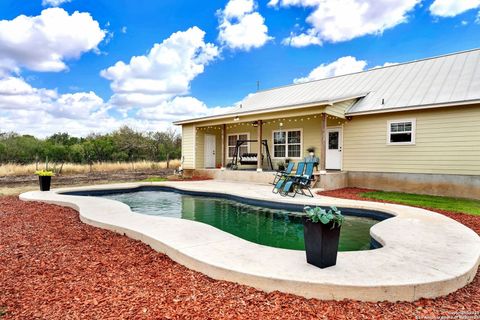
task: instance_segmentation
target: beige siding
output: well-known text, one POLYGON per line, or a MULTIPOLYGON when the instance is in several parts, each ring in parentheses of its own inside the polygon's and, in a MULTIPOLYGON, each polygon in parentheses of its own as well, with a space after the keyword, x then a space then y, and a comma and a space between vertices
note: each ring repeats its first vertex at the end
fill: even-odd
POLYGON ((401 112, 378 115, 354 117, 351 121, 347 121, 344 126, 344 170, 351 171, 392 172, 427 173, 480 175, 480 127, 478 123, 480 119, 480 105, 471 107, 460 107, 433 109, 419 111, 401 112), (387 145, 387 120, 416 119, 416 145, 387 145))
POLYGON ((326 108, 326 113, 333 116, 344 119, 346 110, 352 106, 357 100, 358 99, 353 99, 346 101, 337 103, 333 105, 326 108))
MULTIPOLYGON (((253 121, 259 120, 263 120, 263 139, 267 140, 270 151, 275 168, 277 162, 283 162, 286 158, 278 159, 274 159, 273 146, 273 131, 281 129, 287 130, 292 129, 298 129, 302 130, 302 154, 300 158, 292 159, 294 161, 298 161, 307 156, 307 149, 310 147, 316 147, 316 156, 321 157, 321 112, 325 110, 322 106, 317 108, 308 108, 281 113, 277 112, 266 114, 261 116, 251 117, 241 117, 241 121, 226 124, 227 129, 226 134, 241 133, 248 133, 251 140, 257 140, 258 128, 253 126, 253 121), (279 123, 283 124, 282 128, 279 123)), ((193 154, 189 155, 189 160, 188 165, 199 169, 204 168, 204 138, 205 134, 214 134, 216 137, 216 161, 218 166, 221 162, 222 153, 221 124, 218 122, 203 122, 198 124, 196 128, 192 126, 184 126, 184 134, 188 134, 183 145, 182 152, 188 145, 188 150, 194 150, 193 154), (191 144, 194 139, 195 148, 191 148, 191 144)), ((343 113, 351 104, 353 100, 329 106, 327 109, 332 109, 331 114, 337 114, 343 117, 343 113)), ((344 120, 328 114, 328 126, 341 126, 344 120)), ((258 142, 252 142, 249 146, 252 153, 258 153, 258 142)), ((265 157, 264 168, 269 167, 265 157)), ((232 160, 227 158, 227 163, 232 160)), ((185 155, 189 153, 184 151, 185 155)), ((226 144, 224 147, 226 152, 226 144)))
MULTIPOLYGON (((278 159, 274 158, 273 141, 273 131, 280 130, 298 129, 302 130, 302 154, 300 158, 292 158, 293 161, 299 161, 308 155, 307 149, 310 147, 315 147, 317 156, 321 157, 321 151, 320 147, 321 141, 321 119, 320 114, 286 118, 280 118, 273 120, 266 120, 263 127, 263 136, 262 138, 267 140, 274 165, 276 169, 276 163, 283 162, 286 158, 278 159), (284 126, 279 126, 281 122, 284 126)), ((253 127, 251 123, 239 123, 234 125, 227 125, 227 135, 233 133, 249 133, 252 140, 257 140, 258 132, 258 128, 253 127)), ((342 124, 344 120, 331 118, 327 121, 329 126, 337 126, 342 124)), ((258 143, 250 143, 250 151, 254 153, 258 153, 258 143)), ((265 157, 263 168, 267 168, 268 164, 265 157)))
POLYGON ((182 149, 183 169, 194 169, 195 167, 194 161, 195 153, 195 125, 182 125, 182 149))

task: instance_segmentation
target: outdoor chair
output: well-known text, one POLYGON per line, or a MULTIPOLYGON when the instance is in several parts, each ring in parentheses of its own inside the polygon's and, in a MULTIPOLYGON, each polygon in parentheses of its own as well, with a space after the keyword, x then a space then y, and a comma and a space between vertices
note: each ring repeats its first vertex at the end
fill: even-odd
POLYGON ((314 180, 313 175, 314 165, 313 161, 305 164, 305 172, 302 174, 304 175, 292 177, 285 182, 282 189, 279 193, 283 196, 290 196, 290 193, 292 193, 291 197, 295 197, 299 193, 310 197, 314 197, 310 189, 311 185, 314 180), (308 191, 308 194, 304 191, 308 191))
POLYGON ((280 170, 275 173, 274 174, 274 180, 272 184, 275 185, 280 179, 290 175, 294 167, 295 163, 293 162, 289 162, 287 168, 283 170, 280 170))
POLYGON ((274 193, 279 193, 283 188, 284 184, 292 179, 303 176, 303 172, 305 167, 305 163, 300 161, 297 165, 297 167, 296 171, 294 175, 285 175, 283 176, 276 182, 272 191, 274 193))

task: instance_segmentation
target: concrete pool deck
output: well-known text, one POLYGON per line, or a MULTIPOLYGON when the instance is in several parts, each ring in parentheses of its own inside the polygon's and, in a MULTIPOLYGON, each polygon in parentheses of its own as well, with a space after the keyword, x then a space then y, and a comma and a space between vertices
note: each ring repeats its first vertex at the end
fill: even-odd
POLYGON ((279 291, 312 298, 341 300, 346 298, 364 301, 412 301, 422 298, 434 298, 453 292, 471 282, 476 274, 480 259, 480 238, 475 232, 450 218, 427 210, 399 205, 331 198, 317 195, 313 199, 302 196, 287 198, 271 193, 271 186, 267 185, 210 180, 191 182, 130 183, 59 189, 48 192, 28 192, 20 195, 20 199, 27 201, 40 201, 70 207, 78 211, 82 221, 87 224, 121 233, 150 245, 153 249, 166 254, 175 261, 189 268, 203 273, 213 278, 231 281, 268 291, 279 291), (165 186, 186 191, 226 194, 251 199, 308 205, 335 206, 382 211, 396 216, 378 223, 370 229, 371 236, 384 246, 380 249, 339 253, 336 267, 320 269, 306 263, 305 252, 275 248, 257 244, 247 241, 203 223, 181 219, 144 215, 132 212, 127 205, 113 200, 95 197, 64 195, 59 193, 86 190, 132 189, 141 186, 165 186))

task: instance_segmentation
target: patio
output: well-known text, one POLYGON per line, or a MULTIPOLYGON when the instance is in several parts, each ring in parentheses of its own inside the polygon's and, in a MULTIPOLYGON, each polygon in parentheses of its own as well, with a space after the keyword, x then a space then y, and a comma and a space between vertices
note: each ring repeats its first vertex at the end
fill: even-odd
POLYGON ((31 192, 20 195, 22 200, 33 200, 64 205, 78 209, 83 222, 123 234, 146 243, 156 250, 165 253, 174 260, 190 268, 201 272, 213 278, 241 283, 269 292, 277 290, 307 297, 341 300, 346 298, 367 301, 412 301, 422 298, 431 298, 445 295, 464 286, 474 279, 477 270, 480 252, 480 241, 476 233, 453 220, 439 214, 422 209, 390 204, 344 200, 317 196, 313 199, 298 196, 294 199, 271 196, 270 186, 259 184, 245 184, 216 181, 203 182, 176 182, 106 185, 92 187, 65 189, 54 192, 31 192), (306 264, 303 252, 273 248, 254 244, 204 224, 178 219, 172 219, 133 214, 127 205, 106 199, 60 195, 55 192, 101 189, 129 189, 142 185, 160 185, 185 190, 227 194, 252 199, 311 205, 329 205, 376 210, 386 212, 397 216, 376 224, 371 230, 371 235, 385 247, 375 250, 339 253, 338 264, 334 267, 322 270, 306 264))

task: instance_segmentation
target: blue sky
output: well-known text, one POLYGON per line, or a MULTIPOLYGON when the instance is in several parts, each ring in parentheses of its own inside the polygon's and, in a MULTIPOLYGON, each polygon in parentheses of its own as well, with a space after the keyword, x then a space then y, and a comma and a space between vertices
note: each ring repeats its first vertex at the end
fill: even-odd
POLYGON ((13 131, 45 136, 61 130, 82 136, 92 132, 108 132, 125 123, 141 130, 159 130, 167 128, 174 120, 222 112, 256 89, 257 79, 262 89, 368 69, 388 63, 396 63, 480 47, 480 0, 275 0, 263 1, 243 0, 215 1, 99 0, 1 0, 0 8, 0 131, 13 131))

